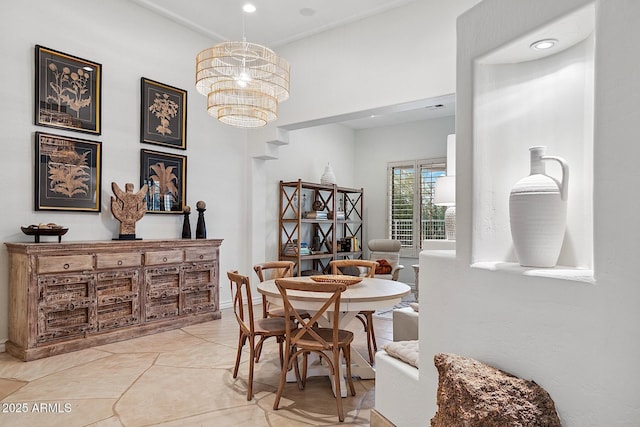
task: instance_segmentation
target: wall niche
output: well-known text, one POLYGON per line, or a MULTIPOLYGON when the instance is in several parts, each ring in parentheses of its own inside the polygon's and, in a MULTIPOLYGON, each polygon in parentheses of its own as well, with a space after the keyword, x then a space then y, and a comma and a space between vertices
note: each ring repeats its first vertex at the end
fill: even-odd
MULTIPOLYGON (((519 272, 526 274, 585 281, 593 281, 593 180, 594 108, 595 6, 591 4, 545 26, 525 34, 474 60, 473 125, 473 230, 472 261, 474 267, 519 272), (519 266, 512 243, 509 222, 509 194, 512 187, 519 179, 529 174, 529 150, 530 146, 546 146, 548 155, 563 157, 570 165, 567 228, 557 267, 550 269, 527 269, 519 266), (541 39, 553 39, 557 42, 552 49, 536 50, 530 46, 541 39)), ((561 171, 556 162, 546 162, 547 173, 560 180, 561 171)))

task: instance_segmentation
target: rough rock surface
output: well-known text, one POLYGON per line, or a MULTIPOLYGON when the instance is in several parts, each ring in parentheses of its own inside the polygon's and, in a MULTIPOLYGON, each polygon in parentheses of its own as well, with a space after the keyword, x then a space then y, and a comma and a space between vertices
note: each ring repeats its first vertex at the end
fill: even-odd
POLYGON ((434 362, 439 374, 439 383, 437 393, 438 410, 431 420, 431 427, 531 427, 535 426, 554 427, 561 426, 553 401, 548 393, 533 381, 524 380, 475 360, 457 355, 443 353, 434 355, 434 362))

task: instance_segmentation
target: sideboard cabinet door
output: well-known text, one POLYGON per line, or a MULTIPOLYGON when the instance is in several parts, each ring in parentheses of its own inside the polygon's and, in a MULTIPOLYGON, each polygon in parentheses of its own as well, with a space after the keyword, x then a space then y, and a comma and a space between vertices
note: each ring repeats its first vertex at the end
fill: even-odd
POLYGON ((54 276, 50 275, 41 276, 38 281, 39 298, 38 305, 37 342, 44 343, 80 336, 96 330, 95 274, 68 274, 54 276))
POLYGON ((139 323, 140 319, 140 304, 139 291, 140 287, 139 278, 140 277, 139 270, 129 270, 102 272, 98 273, 97 278, 96 292, 97 300, 97 326, 99 331, 102 331, 139 323))

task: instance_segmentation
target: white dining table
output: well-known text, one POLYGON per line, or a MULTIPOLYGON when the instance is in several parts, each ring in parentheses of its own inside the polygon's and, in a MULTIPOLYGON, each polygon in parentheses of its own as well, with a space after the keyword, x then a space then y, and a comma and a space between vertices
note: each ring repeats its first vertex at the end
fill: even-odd
MULTIPOLYGON (((410 293, 411 289, 407 284, 392 280, 373 278, 364 278, 360 283, 349 285, 341 295, 339 328, 344 328, 355 319, 357 313, 363 310, 370 311, 392 307, 400 302, 402 297, 410 293)), ((312 312, 316 311, 326 302, 326 295, 322 293, 299 291, 289 291, 287 295, 293 306, 297 309, 302 309, 312 312)), ((365 379, 375 379, 375 371, 367 359, 351 346, 351 367, 352 375, 365 379)), ((275 280, 268 280, 257 284, 257 291, 265 296, 270 303, 279 306, 283 306, 283 300, 275 284, 275 280)), ((310 363, 307 376, 328 375, 328 370, 323 365, 310 363)), ((344 375, 341 375, 341 395, 345 398, 347 390, 344 381, 344 375)), ((324 317, 324 327, 331 327, 330 319, 324 317)), ((299 277, 303 281, 314 282, 310 277, 299 277)), ((292 375, 287 380, 296 381, 292 375)))

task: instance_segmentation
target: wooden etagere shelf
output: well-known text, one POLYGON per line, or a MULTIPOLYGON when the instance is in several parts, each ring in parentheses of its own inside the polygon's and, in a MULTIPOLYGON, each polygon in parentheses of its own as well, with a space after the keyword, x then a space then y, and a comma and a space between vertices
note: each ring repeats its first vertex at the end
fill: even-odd
POLYGON ((280 182, 279 213, 279 260, 289 260, 295 262, 295 271, 298 276, 307 271, 328 273, 330 260, 348 258, 355 259, 362 258, 361 244, 363 240, 363 189, 357 189, 299 181, 280 182), (347 237, 349 242, 345 244, 347 237))
POLYGON ((56 243, 5 243, 9 253, 9 338, 5 350, 12 355, 26 361, 180 327, 221 317, 219 305, 219 248, 222 240, 216 239, 113 241, 56 243))

